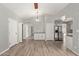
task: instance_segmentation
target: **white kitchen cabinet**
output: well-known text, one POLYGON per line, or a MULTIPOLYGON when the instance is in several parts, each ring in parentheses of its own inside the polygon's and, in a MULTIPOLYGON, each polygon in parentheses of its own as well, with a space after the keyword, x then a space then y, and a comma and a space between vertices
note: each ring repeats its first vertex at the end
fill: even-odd
POLYGON ((34 33, 34 40, 45 40, 45 34, 43 33, 34 33))
POLYGON ((68 36, 66 38, 66 48, 70 49, 71 50, 72 50, 73 42, 73 38, 74 37, 68 36))

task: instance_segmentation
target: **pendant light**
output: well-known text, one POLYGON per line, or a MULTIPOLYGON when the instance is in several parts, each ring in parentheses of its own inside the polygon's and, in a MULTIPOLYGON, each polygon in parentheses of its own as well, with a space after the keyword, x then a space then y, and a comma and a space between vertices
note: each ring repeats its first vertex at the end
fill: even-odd
POLYGON ((34 8, 36 11, 36 17, 35 21, 38 22, 39 22, 38 13, 38 3, 34 3, 34 8))

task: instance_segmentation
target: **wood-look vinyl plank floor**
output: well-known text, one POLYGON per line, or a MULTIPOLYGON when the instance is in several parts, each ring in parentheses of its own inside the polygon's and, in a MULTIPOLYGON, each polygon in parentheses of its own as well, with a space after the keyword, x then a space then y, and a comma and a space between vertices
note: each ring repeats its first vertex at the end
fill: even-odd
POLYGON ((33 40, 29 39, 31 40, 23 40, 23 42, 16 45, 12 47, 7 51, 0 56, 76 56, 76 54, 75 54, 69 50, 67 49, 63 49, 63 42, 61 41, 56 41, 48 40, 50 41, 38 40, 33 40))

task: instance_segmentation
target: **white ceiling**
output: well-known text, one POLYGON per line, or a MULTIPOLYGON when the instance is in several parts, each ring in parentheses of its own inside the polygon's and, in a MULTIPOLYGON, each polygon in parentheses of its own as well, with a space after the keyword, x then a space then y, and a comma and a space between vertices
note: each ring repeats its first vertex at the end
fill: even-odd
MULTIPOLYGON (((34 7, 33 3, 4 3, 3 5, 14 12, 19 16, 22 18, 26 17, 27 18, 35 16, 36 15, 35 11, 36 12, 34 8, 34 7)), ((50 15, 54 15, 55 14, 68 5, 68 3, 39 3, 39 15, 49 14, 50 15)))

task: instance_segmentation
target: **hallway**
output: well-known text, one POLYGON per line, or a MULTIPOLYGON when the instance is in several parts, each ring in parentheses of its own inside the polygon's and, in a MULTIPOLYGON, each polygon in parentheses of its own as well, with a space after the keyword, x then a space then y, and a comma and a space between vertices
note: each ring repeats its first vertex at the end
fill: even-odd
POLYGON ((29 39, 31 40, 23 40, 23 42, 16 45, 12 47, 6 52, 1 55, 4 56, 77 56, 69 50, 68 49, 64 50, 63 47, 63 42, 59 41, 51 41, 53 40, 45 41, 37 40, 33 40, 29 39))

